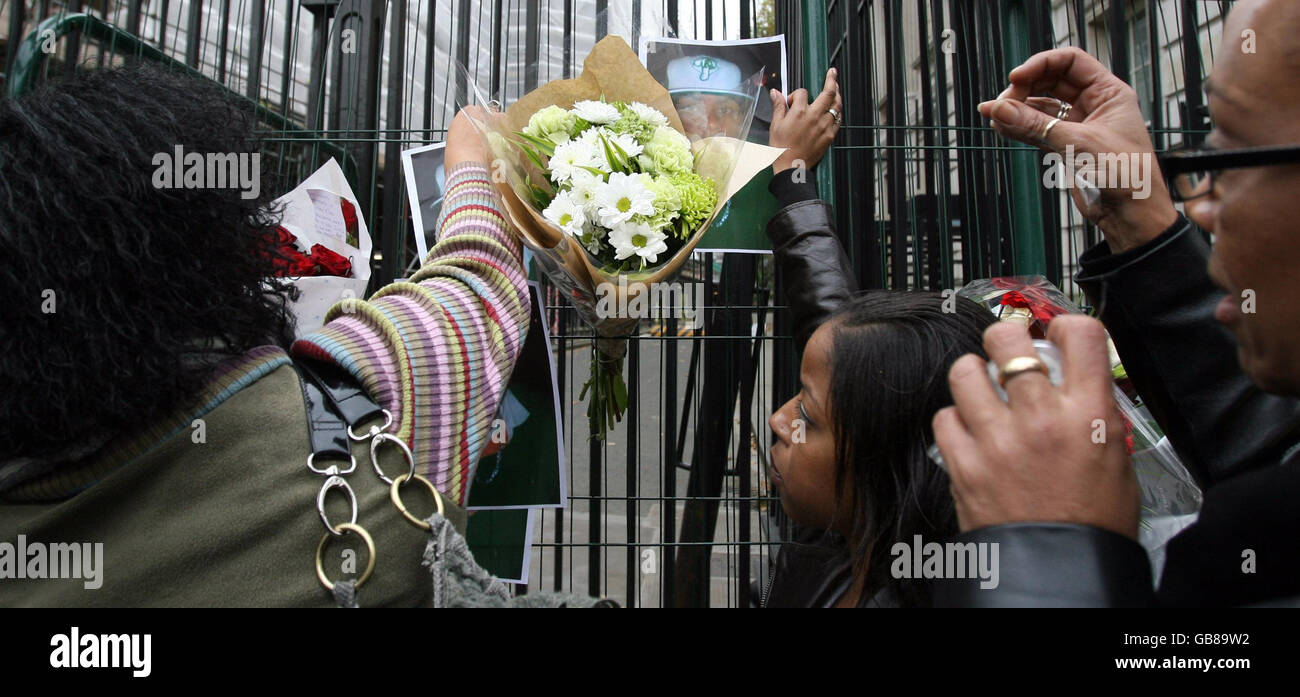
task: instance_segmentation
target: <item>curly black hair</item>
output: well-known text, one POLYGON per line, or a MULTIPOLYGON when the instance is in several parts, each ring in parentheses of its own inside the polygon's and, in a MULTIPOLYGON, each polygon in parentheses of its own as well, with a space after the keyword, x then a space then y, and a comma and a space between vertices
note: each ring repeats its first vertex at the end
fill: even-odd
POLYGON ((293 324, 285 302, 290 288, 271 278, 278 213, 270 204, 275 183, 263 178, 257 197, 245 199, 241 188, 155 188, 155 156, 182 146, 185 153, 259 153, 255 115, 216 83, 158 68, 132 67, 78 73, 23 96, 0 100, 0 361, 0 439, 11 455, 41 457, 87 439, 105 439, 137 428, 193 399, 217 361, 265 344, 289 345, 293 324))

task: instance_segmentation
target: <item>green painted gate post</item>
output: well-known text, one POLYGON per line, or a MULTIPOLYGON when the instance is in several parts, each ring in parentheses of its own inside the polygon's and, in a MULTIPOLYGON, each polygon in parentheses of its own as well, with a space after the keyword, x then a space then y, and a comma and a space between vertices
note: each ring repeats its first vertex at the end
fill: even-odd
MULTIPOLYGON (((1039 154, 1037 150, 1018 149, 1008 152, 1009 189, 1013 243, 1013 272, 1018 275, 1046 274, 1046 258, 1044 242, 1044 223, 1040 201, 1042 182, 1039 154)), ((1037 0, 1005 0, 1002 27, 1003 47, 1007 71, 1028 59, 1030 55, 1028 32, 1029 24, 1025 3, 1037 0)))
MULTIPOLYGON (((827 25, 828 21, 826 0, 805 0, 801 4, 803 12, 802 25, 804 35, 802 43, 804 70, 803 81, 810 93, 810 99, 814 98, 824 85, 825 74, 829 67, 830 48, 827 25)), ((834 208, 835 202, 833 155, 833 145, 823 160, 823 164, 817 172, 817 183, 820 197, 834 208)))

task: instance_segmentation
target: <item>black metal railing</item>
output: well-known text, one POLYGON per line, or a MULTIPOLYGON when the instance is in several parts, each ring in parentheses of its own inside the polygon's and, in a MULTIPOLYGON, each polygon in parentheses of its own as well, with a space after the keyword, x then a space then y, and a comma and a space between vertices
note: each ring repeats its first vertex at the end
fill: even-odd
MULTIPOLYGON (((281 179, 291 184, 330 156, 342 158, 375 238, 375 283, 404 275, 415 261, 399 152, 438 139, 470 88, 453 67, 463 64, 481 90, 508 101, 547 81, 576 76, 595 39, 615 31, 635 46, 666 22, 679 36, 704 39, 748 37, 768 26, 786 34, 791 85, 818 89, 826 66, 838 67, 845 103, 845 128, 818 177, 822 195, 836 206, 838 228, 863 288, 956 288, 975 277, 1040 272, 1073 294, 1070 276, 1080 251, 1099 238, 1064 194, 1039 185, 1043 165, 1035 150, 1004 141, 981 122, 974 105, 1001 92, 1008 70, 1031 52, 1065 44, 1095 50, 1120 74, 1143 84, 1158 149, 1200 138, 1208 128, 1201 85, 1217 40, 1216 22, 1230 3, 1189 0, 807 0, 803 2, 636 0, 282 0, 42 2, 0 1, 5 86, 56 78, 62 71, 105 67, 147 54, 200 73, 260 106, 281 179), (42 58, 38 72, 18 74, 20 44, 48 19, 82 11, 115 31, 73 26, 57 34, 58 50, 42 58), (1209 34, 1208 56, 1181 38, 1209 34)), ((571 500, 568 510, 545 510, 536 529, 532 586, 607 595, 627 605, 751 605, 781 528, 765 470, 769 438, 765 416, 794 393, 797 370, 780 278, 767 256, 701 253, 689 270, 705 286, 706 314, 703 328, 683 335, 671 319, 632 339, 625 368, 632 400, 625 418, 604 443, 589 442, 577 388, 586 382, 592 335, 561 295, 548 289, 546 303, 560 383, 571 500)))

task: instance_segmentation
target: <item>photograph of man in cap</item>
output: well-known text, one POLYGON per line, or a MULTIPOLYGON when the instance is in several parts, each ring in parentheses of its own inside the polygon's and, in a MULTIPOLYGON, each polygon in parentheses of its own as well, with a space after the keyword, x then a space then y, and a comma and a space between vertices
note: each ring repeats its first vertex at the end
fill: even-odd
POLYGON ((646 58, 647 68, 669 91, 687 134, 693 141, 712 136, 739 137, 745 121, 752 108, 754 114, 747 140, 766 144, 771 115, 771 105, 768 99, 756 99, 754 95, 765 96, 770 89, 783 90, 783 42, 780 36, 741 42, 688 42, 660 39, 649 42, 646 58))
POLYGON ((738 66, 730 61, 707 55, 677 57, 669 62, 667 68, 668 88, 688 136, 694 141, 700 138, 715 136, 737 137, 744 126, 743 122, 754 102, 750 95, 742 91, 744 81, 738 66))
MULTIPOLYGON (((667 38, 652 39, 643 44, 642 60, 648 70, 669 92, 687 135, 693 142, 713 136, 739 137, 752 110, 753 117, 745 140, 764 145, 768 143, 772 111, 770 89, 785 93, 786 71, 784 36, 778 36, 755 39, 722 41, 696 41, 667 38)), ((719 214, 696 248, 700 251, 771 253, 770 245, 764 232, 766 221, 778 211, 777 201, 768 190, 771 174, 766 169, 736 194, 719 214)))

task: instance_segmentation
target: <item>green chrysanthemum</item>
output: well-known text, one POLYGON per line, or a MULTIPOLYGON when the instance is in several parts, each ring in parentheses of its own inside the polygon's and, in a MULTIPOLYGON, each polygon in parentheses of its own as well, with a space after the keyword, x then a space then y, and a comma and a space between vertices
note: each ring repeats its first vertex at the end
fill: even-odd
POLYGON ((535 112, 530 118, 528 125, 522 130, 526 134, 538 138, 553 140, 552 135, 558 133, 570 133, 575 124, 576 118, 571 112, 558 106, 552 105, 535 112))
POLYGON ((653 230, 667 232, 679 215, 682 205, 681 195, 676 185, 670 177, 665 175, 646 177, 646 188, 655 194, 654 205, 656 212, 653 216, 644 216, 644 221, 650 225, 653 230))
POLYGON ((643 171, 655 174, 675 174, 693 171, 694 161, 689 139, 671 127, 661 126, 656 129, 639 157, 638 161, 643 171))
POLYGON ((685 222, 689 231, 694 231, 712 214, 717 203, 718 196, 714 180, 701 177, 693 172, 679 172, 671 176, 671 181, 680 198, 681 204, 680 214, 685 222))
POLYGON ((640 116, 624 102, 615 102, 614 106, 620 111, 620 118, 609 126, 610 130, 616 133, 632 135, 638 143, 645 145, 651 141, 658 126, 648 121, 640 116))

